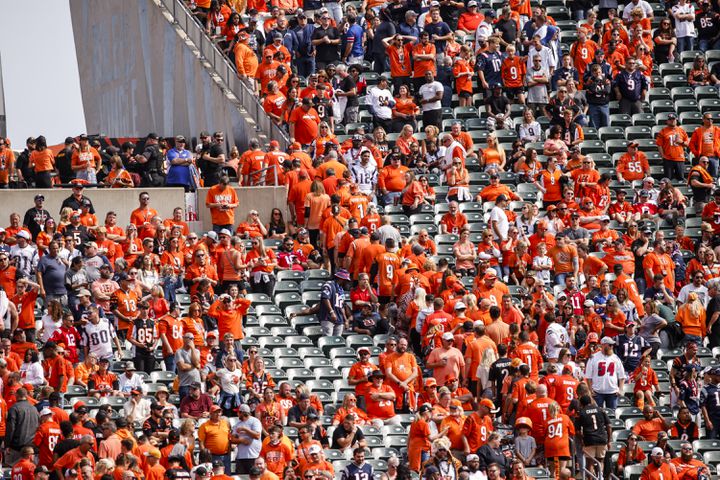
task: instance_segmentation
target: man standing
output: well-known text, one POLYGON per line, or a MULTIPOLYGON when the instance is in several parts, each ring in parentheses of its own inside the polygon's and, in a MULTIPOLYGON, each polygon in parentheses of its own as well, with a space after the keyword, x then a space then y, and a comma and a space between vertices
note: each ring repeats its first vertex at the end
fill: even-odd
POLYGON ((222 175, 218 184, 211 187, 207 192, 206 202, 206 207, 210 209, 211 219, 213 225, 213 229, 217 234, 223 229, 233 230, 234 226, 234 212, 239 204, 237 195, 234 189, 229 184, 229 177, 226 175, 222 175))
POLYGON ((408 338, 402 337, 398 339, 396 351, 387 356, 385 360, 386 373, 387 384, 391 386, 395 392, 398 403, 396 406, 399 412, 409 411, 410 409, 415 410, 415 394, 414 387, 415 381, 418 376, 418 367, 414 353, 407 352, 408 344, 408 338))
POLYGON ((684 129, 680 128, 677 123, 677 115, 674 113, 670 113, 667 118, 666 127, 661 130, 656 137, 656 141, 660 155, 663 160, 663 173, 665 177, 677 180, 684 180, 684 174, 683 169, 685 161, 685 149, 689 143, 688 136, 684 129))
POLYGON ((340 58, 340 46, 341 40, 339 30, 331 25, 331 19, 329 13, 321 13, 320 24, 313 32, 311 42, 315 47, 316 53, 315 58, 317 70, 323 70, 329 63, 337 63, 340 58))
POLYGON ((143 301, 138 304, 138 310, 139 314, 133 322, 127 339, 133 346, 133 350, 135 367, 139 370, 150 374, 154 369, 155 364, 154 351, 157 347, 159 342, 156 325, 154 320, 148 317, 149 305, 143 301))
POLYGON ((239 419, 232 430, 231 441, 233 444, 237 444, 236 452, 237 470, 240 475, 249 473, 254 464, 255 460, 259 457, 262 444, 261 440, 262 428, 260 421, 255 417, 251 415, 250 409, 247 404, 242 404, 239 408, 239 419))
POLYGON ((454 336, 452 332, 448 331, 443 333, 441 339, 442 343, 441 346, 432 350, 427 359, 426 367, 433 370, 433 376, 439 384, 444 385, 448 377, 453 376, 456 378, 462 378, 465 373, 465 362, 462 352, 453 346, 454 336))
POLYGON ((224 141, 224 136, 223 132, 215 132, 213 136, 213 140, 209 147, 201 152, 199 160, 200 160, 201 174, 204 181, 204 187, 210 187, 214 186, 219 182, 222 170, 226 161, 225 153, 223 145, 224 141))
POLYGON ((629 58, 626 63, 625 69, 617 74, 614 80, 613 85, 616 98, 620 103, 620 113, 625 114, 629 114, 642 113, 642 103, 649 87, 647 77, 637 70, 636 62, 634 58, 629 58))
POLYGON ((171 302, 169 306, 169 312, 158 320, 158 334, 161 342, 165 366, 167 371, 175 372, 175 354, 183 345, 182 333, 184 324, 180 319, 181 312, 180 305, 175 302, 171 302))
POLYGON ((598 405, 613 409, 617 408, 617 401, 618 393, 623 390, 625 379, 625 371, 621 361, 613 351, 615 340, 609 337, 603 337, 601 341, 601 351, 595 353, 589 360, 586 367, 585 374, 588 385, 591 389, 598 405))
POLYGON ((230 442, 230 425, 227 419, 221 418, 222 408, 217 405, 211 405, 209 419, 200 426, 198 430, 198 438, 201 445, 211 453, 213 461, 219 460, 223 462, 227 471, 230 471, 230 456, 229 452, 230 442))
POLYGON ((424 75, 425 83, 419 88, 418 93, 421 99, 420 103, 422 111, 423 126, 432 125, 441 128, 442 110, 441 101, 443 97, 444 87, 440 82, 435 81, 433 70, 427 70, 424 75))
POLYGON ((720 154, 720 128, 713 125, 713 118, 710 112, 703 113, 703 124, 697 127, 690 138, 689 147, 695 158, 704 156, 708 158, 709 162, 709 166, 708 171, 712 177, 716 177, 719 170, 718 165, 720 154))
POLYGON ((718 387, 718 382, 720 379, 720 367, 713 367, 708 373, 710 378, 710 382, 704 385, 700 393, 700 402, 701 410, 704 421, 708 439, 716 439, 720 438, 720 390, 718 387))
POLYGON ((183 346, 175 354, 175 362, 177 366, 179 381, 179 395, 181 399, 187 396, 192 386, 197 384, 198 386, 201 379, 199 370, 200 366, 200 352, 195 348, 194 341, 194 333, 188 332, 183 335, 183 346))
POLYGON ((10 408, 7 413, 6 423, 5 446, 5 463, 9 465, 14 465, 21 457, 21 452, 24 447, 33 445, 32 444, 39 425, 39 417, 37 409, 28 401, 28 396, 27 391, 23 388, 19 388, 15 395, 17 401, 10 408))
POLYGON ((490 213, 489 222, 493 232, 494 240, 498 242, 504 242, 507 238, 509 227, 509 221, 505 211, 508 204, 508 196, 501 194, 495 199, 495 204, 490 213))
POLYGON ((36 279, 39 286, 39 294, 45 298, 47 304, 53 300, 59 300, 63 306, 67 305, 67 290, 65 284, 66 266, 59 257, 60 248, 57 241, 51 241, 48 247, 48 253, 42 256, 38 262, 36 274, 36 279))
POLYGON ((31 234, 34 242, 37 238, 37 235, 44 230, 45 221, 51 218, 50 213, 44 208, 43 203, 45 199, 44 195, 38 193, 34 198, 35 203, 34 207, 26 211, 23 222, 23 225, 27 227, 31 234))
POLYGON ((162 169, 163 163, 163 155, 160 150, 159 143, 159 138, 157 134, 153 133, 149 133, 146 138, 145 147, 142 153, 135 156, 134 160, 138 165, 141 178, 141 187, 158 187, 164 185, 165 174, 162 169))
POLYGON ((339 269, 335 274, 333 279, 324 283, 321 290, 321 297, 319 305, 318 317, 323 331, 323 335, 328 336, 334 335, 341 336, 347 321, 345 315, 344 295, 344 286, 351 280, 347 271, 343 269, 339 269))

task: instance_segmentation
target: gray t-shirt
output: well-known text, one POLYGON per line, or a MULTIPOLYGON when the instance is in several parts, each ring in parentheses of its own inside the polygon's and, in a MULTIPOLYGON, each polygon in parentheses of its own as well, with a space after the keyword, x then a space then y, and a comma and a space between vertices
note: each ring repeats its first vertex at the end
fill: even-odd
POLYGON ((657 333, 653 334, 657 328, 661 323, 665 321, 663 318, 656 314, 651 315, 646 317, 642 322, 638 330, 638 335, 643 338, 649 343, 660 343, 661 341, 657 333))
POLYGON ((45 255, 38 261, 37 271, 42 274, 43 286, 47 294, 56 295, 67 295, 65 284, 66 265, 62 263, 58 257, 52 259, 49 255, 45 255))
MULTIPOLYGON (((249 445, 241 444, 237 444, 236 455, 236 459, 254 459, 259 457, 262 445, 260 437, 253 439, 249 445)), ((252 438, 246 433, 239 432, 239 427, 244 427, 260 434, 262 433, 262 426, 260 421, 255 417, 251 416, 246 420, 240 420, 233 428, 233 434, 234 434, 241 438, 252 438)))
MULTIPOLYGON (((188 386, 194 383, 201 381, 200 372, 198 368, 192 368, 194 369, 184 372, 178 369, 179 387, 188 386)), ((181 347, 175 354, 175 359, 176 363, 182 362, 185 363, 192 364, 192 352, 181 347)))
POLYGON ((536 441, 532 436, 528 435, 527 437, 515 436, 515 450, 523 456, 523 458, 528 458, 532 452, 536 447, 536 441))

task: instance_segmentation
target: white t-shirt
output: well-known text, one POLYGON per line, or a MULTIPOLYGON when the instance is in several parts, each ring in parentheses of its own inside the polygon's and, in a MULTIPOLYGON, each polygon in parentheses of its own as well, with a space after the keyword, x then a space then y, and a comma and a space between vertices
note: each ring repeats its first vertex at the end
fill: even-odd
POLYGON ((497 222, 497 229, 500 233, 502 235, 502 239, 498 237, 497 233, 496 233, 494 228, 491 226, 495 240, 507 239, 508 232, 509 228, 509 222, 506 213, 499 207, 495 206, 491 211, 488 221, 492 225, 493 220, 497 222))
POLYGON ((59 329, 62 325, 62 321, 58 320, 56 323, 49 314, 46 314, 42 317, 41 321, 43 332, 40 340, 44 343, 48 341, 55 331, 59 329))
POLYGON ((604 355, 602 351, 599 351, 590 358, 586 366, 585 375, 592 383, 592 388, 594 392, 602 394, 609 394, 618 393, 619 389, 619 379, 625 379, 625 372, 621 361, 617 355, 613 354, 609 356, 604 355))
POLYGON ((675 31, 676 37, 693 37, 697 36, 694 24, 695 12, 694 7, 688 3, 684 5, 674 5, 671 10, 672 14, 675 18, 675 31), (692 14, 692 20, 677 20, 677 14, 692 14))
POLYGON ((566 329, 560 324, 554 322, 548 326, 546 330, 545 349, 546 358, 558 358, 559 351, 564 347, 559 347, 555 345, 563 345, 568 342, 569 336, 566 329))
POLYGON ((392 109, 389 103, 394 100, 392 94, 389 90, 376 87, 370 90, 370 103, 377 117, 384 120, 391 119, 392 115, 392 109))
MULTIPOLYGON (((432 82, 423 84, 420 88, 419 93, 424 100, 428 100, 434 98, 438 92, 441 94, 444 92, 444 87, 441 83, 437 81, 432 82)), ((422 112, 437 110, 441 109, 441 99, 433 102, 422 104, 422 112)))
POLYGON ((643 18, 647 18, 653 16, 653 11, 651 6, 648 2, 644 0, 640 0, 637 4, 630 2, 626 5, 623 11, 622 18, 627 21, 630 20, 632 11, 637 8, 641 9, 643 13, 643 18))
POLYGON ((217 375, 220 380, 221 388, 223 392, 230 394, 237 394, 240 392, 239 383, 242 379, 243 375, 241 370, 237 369, 231 371, 226 368, 222 368, 216 372, 217 375))
POLYGON ((544 256, 535 256, 532 263, 533 269, 537 271, 536 276, 537 279, 542 280, 546 284, 550 282, 551 280, 550 270, 546 269, 541 270, 539 267, 552 267, 553 263, 552 259, 548 255, 544 256))
POLYGON ((688 295, 693 292, 696 293, 700 301, 701 301, 706 307, 710 299, 708 295, 708 290, 706 286, 702 285, 696 288, 691 282, 690 284, 683 286, 677 297, 678 302, 683 303, 687 303, 688 299, 688 295))
POLYGON ((538 51, 534 45, 529 48, 527 59, 526 69, 529 73, 532 69, 533 65, 533 58, 535 55, 539 55, 541 59, 541 67, 549 72, 551 68, 555 68, 557 63, 554 55, 550 48, 541 45, 541 49, 538 51))

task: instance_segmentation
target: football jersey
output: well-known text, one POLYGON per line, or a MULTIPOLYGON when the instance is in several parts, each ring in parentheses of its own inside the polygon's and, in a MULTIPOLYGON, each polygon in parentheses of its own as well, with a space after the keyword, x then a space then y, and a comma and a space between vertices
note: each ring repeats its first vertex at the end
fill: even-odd
MULTIPOLYGON (((130 335, 134 340, 147 346, 146 349, 149 349, 155 342, 158 337, 155 321, 151 319, 141 319, 137 318, 132 324, 130 335)), ((134 356, 136 354, 137 346, 133 345, 132 350, 134 356)))
POLYGON ((642 353, 646 348, 650 348, 649 343, 642 337, 638 335, 635 335, 631 338, 624 334, 620 334, 616 339, 617 343, 615 349, 623 364, 623 366, 626 372, 633 372, 637 367, 639 365, 642 353))
POLYGON ((105 318, 101 318, 97 325, 89 322, 85 325, 83 335, 83 344, 89 348, 89 352, 95 354, 99 358, 105 358, 110 359, 113 355, 113 339, 115 335, 115 330, 111 323, 105 318))
POLYGON ((376 166, 369 162, 366 167, 361 164, 352 165, 350 169, 352 179, 358 186, 360 191, 365 194, 370 195, 372 194, 377 183, 378 172, 376 166))
POLYGON ((608 443, 607 432, 606 427, 609 422, 609 418, 604 410, 596 405, 592 405, 580 411, 577 423, 578 428, 582 430, 583 443, 588 446, 597 445, 604 445, 608 443))
POLYGON ((354 463, 350 463, 341 473, 341 480, 370 480, 374 477, 373 466, 365 462, 359 466, 354 463))
POLYGON ((594 354, 589 360, 586 366, 585 377, 592 381, 592 388, 596 393, 605 394, 618 393, 618 378, 625 378, 625 371, 621 361, 617 355, 606 356, 601 351, 594 354))

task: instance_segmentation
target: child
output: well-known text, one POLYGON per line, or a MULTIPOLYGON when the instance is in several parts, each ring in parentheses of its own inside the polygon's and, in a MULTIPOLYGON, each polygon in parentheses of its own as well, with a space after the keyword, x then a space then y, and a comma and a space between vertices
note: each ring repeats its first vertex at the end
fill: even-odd
POLYGON ((515 452, 517 457, 526 467, 535 465, 536 443, 535 439, 530 434, 532 427, 532 421, 526 417, 521 417, 516 420, 515 425, 518 433, 515 439, 515 452))
POLYGON ((636 370, 631 375, 630 380, 635 382, 634 388, 635 402, 636 406, 642 410, 646 404, 652 406, 656 405, 653 394, 658 388, 658 379, 656 373, 651 367, 651 357, 645 356, 636 370))
POLYGON ((682 380, 679 384, 679 406, 687 408, 691 415, 693 420, 698 424, 700 420, 700 386, 697 380, 697 370, 693 364, 684 365, 684 376, 682 380))
POLYGON ((172 265, 164 265, 161 269, 161 275, 159 284, 162 286, 165 299, 169 302, 176 302, 176 290, 184 288, 183 287, 184 268, 182 268, 179 275, 175 275, 174 270, 172 265))
POLYGON ((551 271, 553 268, 553 260, 547 255, 547 248, 546 243, 542 242, 537 245, 537 256, 533 257, 532 267, 536 272, 536 278, 543 281, 546 284, 550 283, 551 279, 551 271))

